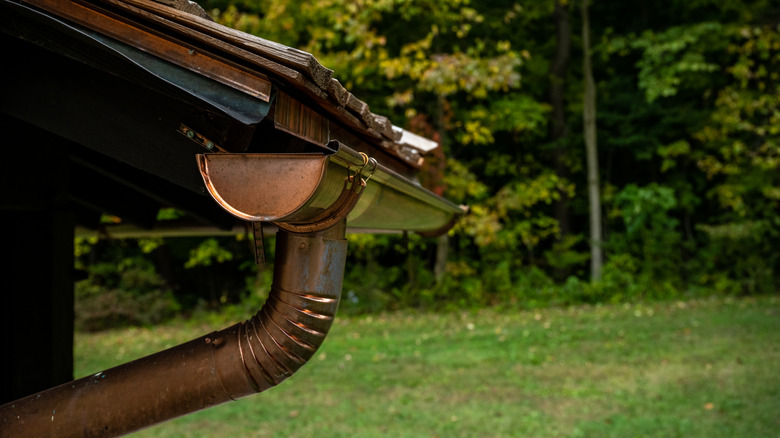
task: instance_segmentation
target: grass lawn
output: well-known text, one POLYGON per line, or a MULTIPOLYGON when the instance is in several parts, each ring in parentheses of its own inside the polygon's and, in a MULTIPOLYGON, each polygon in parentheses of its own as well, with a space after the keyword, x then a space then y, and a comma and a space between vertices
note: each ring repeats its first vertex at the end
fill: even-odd
MULTIPOLYGON (((246 437, 695 437, 780 437, 780 296, 737 299, 724 298, 679 302, 516 311, 493 309, 453 314, 417 314, 410 312, 339 319, 318 354, 294 376, 269 391, 177 419, 140 432, 135 436, 246 437)), ((187 322, 146 329, 131 329, 76 335, 76 375, 84 376, 229 325, 228 321, 215 325, 187 322)))

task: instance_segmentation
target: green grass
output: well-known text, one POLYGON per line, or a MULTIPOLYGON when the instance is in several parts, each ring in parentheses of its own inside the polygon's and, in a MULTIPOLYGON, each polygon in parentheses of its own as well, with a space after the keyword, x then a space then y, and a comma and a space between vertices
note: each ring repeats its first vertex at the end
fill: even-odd
MULTIPOLYGON (((454 314, 418 314, 406 312, 376 316, 339 318, 325 344, 312 361, 284 383, 264 393, 199 412, 143 431, 136 436, 356 437, 780 437, 780 297, 761 297, 738 299, 723 298, 683 302, 518 311, 487 310, 454 314)), ((198 336, 228 324, 209 326, 189 322, 148 329, 133 329, 76 335, 77 375, 86 375, 198 336)))

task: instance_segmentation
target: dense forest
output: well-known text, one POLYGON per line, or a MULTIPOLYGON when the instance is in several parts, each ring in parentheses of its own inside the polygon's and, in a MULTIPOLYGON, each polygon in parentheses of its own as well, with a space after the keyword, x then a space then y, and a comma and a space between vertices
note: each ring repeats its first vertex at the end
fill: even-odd
MULTIPOLYGON (((470 207, 470 212, 447 236, 436 238, 414 235, 351 235, 343 311, 375 311, 402 307, 455 308, 489 305, 531 306, 687 297, 710 294, 774 294, 780 267, 777 246, 780 242, 780 4, 775 1, 700 0, 630 1, 602 0, 542 0, 530 2, 498 0, 200 0, 201 4, 217 22, 314 54, 351 91, 397 125, 437 140, 443 146, 427 160, 420 183, 451 200, 470 207)), ((248 241, 241 236, 120 241, 78 240, 78 267, 89 273, 77 286, 77 310, 87 328, 116 322, 154 322, 176 311, 262 300, 270 284, 268 268, 254 265, 248 241)))

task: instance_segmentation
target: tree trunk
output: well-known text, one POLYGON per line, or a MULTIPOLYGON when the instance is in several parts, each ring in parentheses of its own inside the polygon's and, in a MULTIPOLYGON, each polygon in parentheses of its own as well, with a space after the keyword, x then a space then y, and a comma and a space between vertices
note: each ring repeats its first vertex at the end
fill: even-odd
POLYGON ((590 36, 588 6, 588 0, 582 0, 581 8, 582 18, 583 62, 583 73, 585 78, 583 119, 584 133, 587 161, 587 179, 589 199, 590 221, 591 267, 591 275, 592 281, 600 280, 603 260, 601 228, 601 221, 599 177, 597 149, 596 122, 596 93, 590 55, 590 36))
MULTIPOLYGON (((570 59, 571 33, 570 15, 568 3, 563 3, 564 0, 557 0, 553 14, 556 28, 556 43, 555 56, 549 70, 551 84, 550 85, 549 98, 552 109, 552 118, 550 128, 550 140, 557 141, 564 137, 566 133, 566 125, 564 91, 566 73, 570 59)), ((560 152, 561 147, 557 146, 556 152, 560 152)), ((555 161, 563 163, 563 159, 555 161)))
MULTIPOLYGON (((549 101, 552 108, 552 114, 549 133, 549 139, 555 145, 553 163, 556 175, 568 179, 570 175, 567 159, 567 151, 562 141, 567 135, 565 97, 565 82, 571 51, 571 34, 570 11, 568 2, 564 0, 557 0, 553 14, 556 29, 555 42, 555 55, 551 64, 549 72, 550 85, 549 92, 549 101)), ((561 199, 555 202, 554 209, 555 218, 558 223, 561 237, 565 236, 570 233, 569 200, 567 194, 562 194, 561 199)), ((566 278, 569 274, 569 269, 562 267, 556 270, 555 276, 560 279, 566 278)))
MULTIPOLYGON (((435 186, 427 187, 439 196, 444 196, 446 188, 443 182, 446 165, 446 157, 443 148, 446 133, 444 109, 444 98, 440 95, 437 102, 436 139, 440 145, 434 152, 433 156, 429 158, 437 168, 434 181, 438 181, 435 186)), ((446 233, 437 238, 434 266, 434 277, 436 284, 440 284, 446 273, 446 263, 448 258, 449 248, 449 238, 446 233)))
POLYGON ((445 233, 437 238, 436 256, 434 266, 434 277, 437 284, 441 283, 446 273, 446 265, 449 248, 449 236, 445 233))

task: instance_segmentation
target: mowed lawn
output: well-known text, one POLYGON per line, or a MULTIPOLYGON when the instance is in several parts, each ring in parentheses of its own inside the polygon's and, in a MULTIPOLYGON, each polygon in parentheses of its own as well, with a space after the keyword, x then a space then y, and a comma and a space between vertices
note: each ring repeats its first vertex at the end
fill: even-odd
MULTIPOLYGON (((340 317, 319 353, 292 378, 266 392, 190 415, 139 432, 136 436, 205 437, 466 437, 780 437, 780 297, 726 298, 633 305, 616 305, 521 311, 495 309, 443 314, 405 312, 361 317, 340 317)), ((185 322, 148 329, 129 329, 76 336, 76 375, 87 375, 229 325, 230 321, 215 325, 185 322)))

